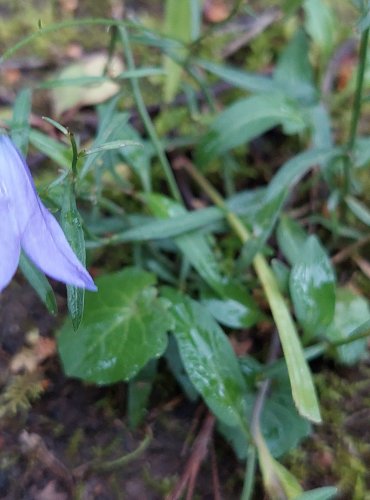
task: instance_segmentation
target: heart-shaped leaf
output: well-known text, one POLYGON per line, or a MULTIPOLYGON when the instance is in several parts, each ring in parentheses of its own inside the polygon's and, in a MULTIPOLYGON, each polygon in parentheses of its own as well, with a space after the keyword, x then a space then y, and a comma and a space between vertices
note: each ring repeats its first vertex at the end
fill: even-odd
POLYGON ((161 356, 168 342, 166 332, 170 329, 172 321, 167 311, 167 303, 157 297, 154 275, 136 268, 128 268, 124 271, 104 276, 96 280, 99 292, 86 294, 85 312, 77 334, 74 330, 70 321, 66 322, 58 335, 58 346, 65 370, 68 375, 99 384, 106 384, 129 379, 138 373, 150 359, 161 356))

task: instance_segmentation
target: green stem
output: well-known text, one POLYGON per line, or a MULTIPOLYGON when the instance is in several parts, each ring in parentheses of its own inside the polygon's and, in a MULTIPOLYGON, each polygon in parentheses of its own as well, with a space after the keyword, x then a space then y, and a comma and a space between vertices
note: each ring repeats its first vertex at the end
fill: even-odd
POLYGON ((85 19, 78 19, 68 20, 52 24, 41 28, 20 40, 20 41, 5 51, 0 59, 0 64, 11 57, 16 52, 25 46, 28 46, 31 42, 40 37, 59 30, 62 29, 96 25, 101 26, 135 26, 132 22, 115 20, 116 19, 94 18, 87 18, 85 19))
MULTIPOLYGON (((138 110, 147 132, 153 144, 156 151, 173 198, 180 203, 182 203, 182 199, 173 173, 170 165, 164 152, 156 131, 147 110, 142 96, 137 78, 130 79, 134 97, 138 110)), ((124 48, 128 70, 134 70, 136 69, 129 39, 126 29, 121 26, 118 28, 121 38, 122 44, 124 48)))
POLYGON ((345 195, 349 192, 350 184, 351 158, 353 154, 356 139, 362 104, 362 97, 366 64, 369 35, 369 27, 362 32, 360 45, 358 66, 356 83, 356 87, 354 99, 348 140, 346 146, 346 157, 344 166, 345 170, 345 187, 344 185, 345 195))
MULTIPOLYGON (((321 422, 319 407, 311 374, 304 356, 303 352, 294 323, 287 305, 279 289, 275 276, 263 255, 258 253, 252 262, 269 304, 271 312, 278 330, 290 378, 293 398, 300 413, 307 418, 315 422, 321 422)), ((251 234, 237 215, 229 211, 224 200, 203 175, 188 162, 184 166, 192 177, 219 208, 225 211, 225 215, 230 225, 244 245, 251 238, 251 234)))
POLYGON ((241 500, 250 500, 252 496, 253 492, 255 475, 256 465, 256 449, 254 445, 250 445, 248 450, 248 454, 246 464, 246 468, 241 500))
POLYGON ((242 6, 245 0, 236 0, 233 5, 229 13, 226 18, 212 25, 199 37, 192 42, 189 47, 191 52, 193 53, 199 49, 199 47, 203 42, 206 39, 215 32, 215 31, 229 23, 238 13, 242 6))
POLYGON ((73 179, 73 186, 77 178, 77 163, 79 156, 76 141, 73 132, 72 132, 68 130, 68 136, 70 140, 72 149, 72 160, 71 167, 73 179))
POLYGON ((352 116, 348 140, 347 145, 347 151, 352 151, 354 147, 356 138, 357 131, 361 109, 362 103, 362 97, 364 81, 364 77, 366 65, 366 60, 369 36, 369 32, 370 28, 366 28, 363 32, 361 36, 358 69, 357 74, 355 95, 354 100, 352 112, 352 116))
POLYGON ((122 456, 117 459, 105 462, 95 462, 91 463, 89 469, 95 471, 111 471, 125 466, 133 461, 138 459, 149 445, 152 440, 152 432, 150 431, 145 437, 136 449, 130 453, 122 456))

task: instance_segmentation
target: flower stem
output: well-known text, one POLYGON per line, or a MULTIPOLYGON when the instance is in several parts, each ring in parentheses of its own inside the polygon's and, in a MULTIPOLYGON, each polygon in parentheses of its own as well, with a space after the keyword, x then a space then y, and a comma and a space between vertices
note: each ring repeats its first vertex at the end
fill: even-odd
POLYGON ((362 97, 366 64, 369 35, 370 28, 367 28, 362 32, 360 44, 358 68, 357 73, 355 95, 352 110, 352 114, 349 132, 349 135, 345 150, 347 151, 344 167, 345 171, 345 176, 344 195, 348 194, 350 187, 351 159, 354 150, 358 127, 362 103, 362 97))
MULTIPOLYGON (((290 378, 293 398, 301 415, 315 422, 321 421, 320 412, 312 377, 306 361, 303 352, 293 320, 285 300, 280 291, 274 274, 262 253, 257 253, 253 261, 254 268, 264 291, 279 334, 290 378)), ((224 200, 208 181, 191 163, 187 162, 184 166, 191 176, 218 207, 225 211, 225 216, 233 230, 244 244, 251 239, 251 234, 237 215, 229 210, 224 200)))
POLYGON ((256 450, 255 446, 251 444, 249 447, 248 452, 246 466, 245 476, 242 493, 241 500, 250 500, 252 496, 253 492, 254 483, 256 468, 256 450))
MULTIPOLYGON (((134 97, 138 110, 147 132, 151 140, 156 151, 169 187, 172 197, 181 204, 182 200, 175 178, 168 160, 164 152, 158 136, 151 119, 147 110, 142 96, 137 78, 131 78, 130 80, 134 97)), ((135 70, 135 65, 127 30, 121 26, 118 29, 120 35, 126 58, 128 70, 135 70)))

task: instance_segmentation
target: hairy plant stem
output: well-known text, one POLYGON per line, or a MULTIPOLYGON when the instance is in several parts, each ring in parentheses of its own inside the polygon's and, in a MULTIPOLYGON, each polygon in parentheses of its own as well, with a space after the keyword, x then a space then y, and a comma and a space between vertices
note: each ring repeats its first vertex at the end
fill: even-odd
POLYGON ((344 195, 347 195, 350 189, 351 171, 352 158, 354 150, 362 104, 362 97, 365 71, 370 27, 362 31, 360 44, 358 68, 357 73, 355 94, 352 109, 352 114, 349 132, 349 135, 345 149, 346 154, 344 164, 344 173, 345 177, 344 182, 344 195))

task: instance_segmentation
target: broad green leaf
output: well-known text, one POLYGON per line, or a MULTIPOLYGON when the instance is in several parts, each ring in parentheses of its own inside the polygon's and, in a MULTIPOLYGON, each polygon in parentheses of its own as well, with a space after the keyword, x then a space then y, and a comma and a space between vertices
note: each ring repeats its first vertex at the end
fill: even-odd
POLYGON ((171 313, 174 320, 173 330, 185 368, 190 379, 194 386, 202 396, 209 407, 218 419, 230 426, 238 426, 245 430, 245 405, 244 400, 247 390, 236 356, 227 337, 206 309, 198 303, 174 290, 166 288, 163 292, 164 296, 172 303, 171 313))
POLYGON ((32 101, 32 94, 30 89, 22 89, 19 93, 14 103, 13 110, 13 115, 11 125, 11 138, 18 149, 26 156, 28 146, 30 129, 29 122, 29 116, 31 111, 32 101))
POLYGON ((322 487, 305 492, 297 497, 295 500, 329 500, 337 498, 338 490, 336 487, 322 487))
POLYGON ((332 51, 334 46, 336 33, 337 29, 336 25, 335 12, 328 4, 325 0, 305 0, 303 3, 303 8, 305 12, 306 19, 305 22, 305 26, 308 33, 321 52, 323 53, 324 57, 328 57, 332 51))
POLYGON ((315 148, 303 152, 295 156, 289 160, 279 169, 270 182, 269 187, 271 192, 280 190, 284 187, 293 187, 312 167, 326 165, 326 163, 341 154, 340 148, 315 148))
MULTIPOLYGON (((192 38, 192 5, 190 0, 166 0, 165 5, 165 24, 164 31, 167 36, 173 37, 185 43, 189 42, 192 38)), ((167 76, 164 80, 164 97, 166 102, 171 102, 176 94, 181 80, 182 70, 181 66, 171 58, 165 56, 164 67, 167 76)), ((176 52, 177 57, 183 58, 188 51, 184 48, 176 52)))
POLYGON ((306 334, 306 339, 323 332, 325 328, 329 325, 333 318, 335 306, 335 275, 329 258, 316 236, 310 236, 301 248, 300 260, 293 265, 290 275, 289 287, 294 307, 295 313, 306 334))
MULTIPOLYGON (((285 366, 283 370, 277 376, 272 379, 272 385, 273 389, 265 401, 260 420, 260 428, 267 445, 271 453, 275 458, 283 455, 289 451, 295 449, 300 441, 310 433, 311 427, 308 421, 299 415, 293 401, 291 394, 289 380, 285 366)), ((248 452, 249 442, 243 435, 238 428, 231 428, 221 424, 219 428, 224 437, 231 443, 237 455, 241 459, 245 459, 248 452)), ((246 358, 243 359, 242 369, 247 378, 247 384, 249 379, 259 380, 261 376, 264 376, 264 367, 254 365, 255 361, 252 357, 253 364, 246 368, 245 362, 246 358), (249 372, 245 374, 247 368, 249 372)), ((248 394, 246 398, 248 419, 251 419, 257 395, 255 386, 252 394, 248 394)))
POLYGON ((289 280, 290 270, 284 263, 279 260, 275 258, 271 260, 270 264, 274 273, 280 289, 283 293, 287 293, 289 290, 289 280))
POLYGON ((246 98, 235 102, 218 115, 211 125, 209 130, 202 139, 196 151, 196 163, 201 166, 207 164, 216 157, 236 147, 246 143, 270 129, 278 125, 282 125, 286 133, 296 133, 303 130, 306 125, 302 114, 296 105, 281 93, 258 95, 246 98))
POLYGON ((289 451, 294 450, 302 439, 310 434, 311 427, 308 421, 300 416, 297 411, 291 398, 280 401, 277 401, 272 397, 266 405, 261 417, 261 430, 265 438, 272 455, 275 457, 280 457, 289 451))
MULTIPOLYGON (((175 237, 175 243, 184 254, 192 265, 209 285, 217 290, 222 286, 223 282, 218 263, 204 235, 199 232, 194 231, 175 237)), ((178 203, 166 197, 158 194, 153 193, 144 197, 151 212, 158 217, 173 219, 178 223, 178 217, 184 216, 186 212, 185 208, 178 203)))
MULTIPOLYGON (((219 266, 211 249, 204 235, 198 232, 192 232, 181 235, 175 238, 175 243, 180 249, 200 275, 209 285, 217 291, 222 288, 224 281, 220 273, 219 266)), ((182 215, 186 212, 184 208, 176 202, 164 196, 156 194, 151 194, 145 197, 151 212, 159 217, 168 218, 177 218, 178 215, 182 215)))
POLYGON ((356 3, 360 3, 362 4, 358 7, 361 13, 361 15, 358 21, 358 30, 363 31, 370 27, 370 6, 367 2, 367 6, 364 1, 361 2, 353 2, 356 3))
POLYGON ((274 74, 274 79, 287 95, 301 101, 305 104, 311 104, 317 99, 317 93, 313 81, 313 71, 308 57, 309 53, 308 40, 303 30, 298 30, 290 42, 283 51, 279 58, 274 74))
MULTIPOLYGON (((77 209, 74 189, 71 181, 67 181, 64 185, 64 198, 61 213, 61 217, 60 222, 68 242, 81 263, 86 266, 86 258, 85 241, 81 217, 77 209)), ((68 310, 71 317, 74 329, 77 330, 81 322, 83 316, 85 289, 69 285, 67 285, 67 300, 68 310)))
POLYGON ((114 241, 147 241, 153 239, 172 238, 188 232, 203 228, 205 226, 224 219, 224 213, 219 209, 215 207, 207 207, 207 208, 195 211, 179 213, 176 217, 168 219, 153 219, 147 223, 142 223, 137 226, 127 230, 114 236, 114 241))
MULTIPOLYGON (((198 232, 189 232, 175 238, 175 243, 198 273, 213 290, 223 299, 232 303, 234 308, 238 307, 243 310, 243 320, 251 326, 261 316, 258 308, 254 301, 244 288, 242 289, 222 275, 218 262, 205 236, 198 232)), ((185 209, 175 202, 163 196, 155 194, 151 194, 146 197, 150 210, 158 216, 175 218, 178 222, 177 214, 184 215, 185 209)))
MULTIPOLYGON (((138 219, 136 224, 133 220, 131 228, 114 235, 110 241, 114 242, 139 241, 147 241, 153 239, 173 238, 182 234, 200 229, 213 228, 216 223, 224 222, 225 216, 225 212, 217 207, 207 207, 199 210, 188 212, 180 208, 175 217, 167 219, 156 218, 138 219)), ((259 189, 257 190, 248 190, 239 193, 226 200, 227 207, 242 218, 247 218, 249 225, 255 220, 256 231, 259 235, 264 222, 267 223, 262 234, 268 234, 270 227, 278 213, 278 197, 282 194, 279 192, 269 194, 266 189, 259 189), (273 212, 271 220, 269 216, 270 212, 273 212)), ((160 213, 153 209, 153 213, 157 213, 159 217, 166 217, 166 212, 160 213)), ((219 223, 218 227, 224 228, 219 223)), ((259 249, 262 243, 258 243, 259 249)))
POLYGON ((308 237, 308 235, 297 222, 285 215, 283 215, 280 220, 277 230, 277 238, 280 249, 289 263, 292 265, 300 263, 301 255, 302 248, 308 237))
MULTIPOLYGON (((352 335, 357 333, 356 331, 364 323, 370 321, 370 313, 369 302, 361 296, 356 294, 351 290, 343 287, 337 289, 336 300, 335 314, 332 322, 325 331, 325 335, 328 340, 334 342, 338 342, 342 340, 349 340, 352 335)), ((366 352, 367 339, 363 338, 335 348, 334 353, 335 357, 342 363, 350 365, 356 363, 366 352)))
POLYGON ((282 185, 280 189, 276 189, 274 183, 271 183, 267 188, 264 196, 257 208, 255 216, 251 219, 251 223, 253 235, 260 243, 260 245, 264 244, 272 232, 288 193, 287 189, 282 185))
POLYGON ((227 283, 223 288, 223 294, 225 298, 221 298, 211 293, 205 293, 202 297, 202 303, 217 321, 222 324, 231 328, 248 328, 262 318, 262 314, 256 306, 255 302, 246 294, 243 287, 234 283, 227 283))
POLYGON ((84 315, 77 334, 68 320, 58 334, 58 347, 65 370, 68 375, 99 384, 107 384, 131 379, 145 366, 150 359, 158 357, 164 352, 167 344, 167 331, 171 328, 172 322, 165 302, 157 297, 154 276, 137 268, 127 268, 123 271, 101 277, 96 280, 99 292, 86 294, 84 315))
POLYGON ((352 212, 359 220, 365 224, 365 225, 370 226, 370 210, 363 204, 355 198, 351 196, 347 196, 346 198, 346 202, 348 206, 352 212))
POLYGON ((195 401, 199 398, 199 394, 190 380, 189 376, 187 374, 179 352, 178 346, 175 339, 172 333, 169 337, 169 342, 165 354, 165 358, 168 366, 170 370, 179 384, 190 401, 195 401))
POLYGON ((311 139, 313 147, 319 149, 329 148, 333 147, 332 129, 332 125, 330 119, 329 113, 327 109, 324 104, 321 102, 313 106, 310 106, 307 112, 309 116, 311 124, 312 130, 312 139, 311 139))
POLYGON ((270 78, 227 66, 204 60, 196 59, 196 64, 225 81, 239 88, 252 92, 276 92, 281 90, 280 86, 270 78))
POLYGON ((19 264, 22 272, 28 281, 34 289, 51 314, 56 314, 58 310, 56 301, 54 293, 52 288, 44 274, 37 268, 34 265, 22 251, 20 258, 19 264))
POLYGON ((369 167, 370 163, 370 138, 366 137, 358 137, 355 144, 354 165, 359 168, 364 168, 369 167))

